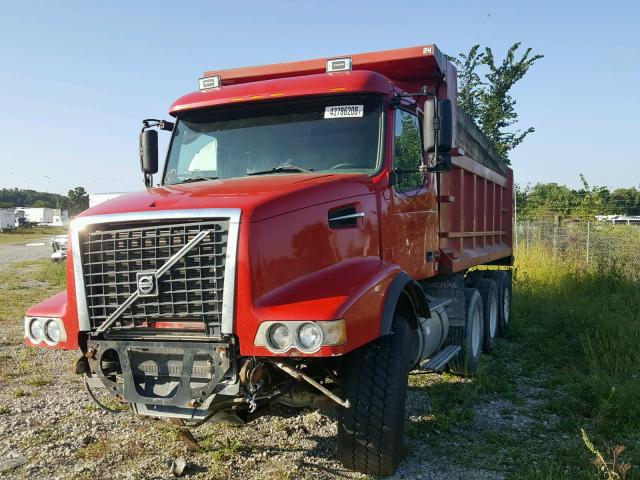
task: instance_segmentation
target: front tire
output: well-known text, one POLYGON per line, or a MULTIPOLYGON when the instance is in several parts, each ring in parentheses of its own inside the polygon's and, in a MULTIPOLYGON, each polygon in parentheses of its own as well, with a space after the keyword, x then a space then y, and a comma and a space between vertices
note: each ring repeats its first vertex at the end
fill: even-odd
POLYGON ((411 332, 407 320, 397 314, 393 322, 391 334, 381 337, 375 341, 363 346, 347 355, 343 366, 344 392, 351 404, 350 408, 341 408, 339 415, 337 454, 344 467, 366 474, 384 476, 393 474, 397 468, 402 457, 405 415, 405 406, 409 364, 411 332))

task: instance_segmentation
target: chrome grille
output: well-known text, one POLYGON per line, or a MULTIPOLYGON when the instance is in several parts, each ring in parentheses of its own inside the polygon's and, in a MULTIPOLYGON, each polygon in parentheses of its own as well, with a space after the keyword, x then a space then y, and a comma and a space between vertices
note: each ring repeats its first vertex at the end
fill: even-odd
POLYGON ((226 253, 229 228, 229 220, 174 223, 149 225, 145 223, 132 224, 94 225, 80 235, 79 239, 88 312, 92 329, 99 327, 125 300, 137 290, 136 275, 140 272, 153 272, 157 270, 201 231, 209 229, 212 233, 183 257, 158 280, 158 294, 150 297, 140 297, 116 320, 115 327, 146 327, 155 321, 195 322, 201 325, 206 324, 212 334, 219 334, 222 320, 222 307, 226 253))

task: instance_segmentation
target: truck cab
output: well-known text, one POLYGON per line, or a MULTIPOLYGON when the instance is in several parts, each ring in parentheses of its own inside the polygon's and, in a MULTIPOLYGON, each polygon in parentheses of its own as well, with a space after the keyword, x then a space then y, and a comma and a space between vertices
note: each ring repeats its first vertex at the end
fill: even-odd
POLYGON ((198 91, 178 99, 168 110, 175 120, 145 120, 140 137, 140 154, 146 189, 99 204, 72 219, 67 259, 67 291, 30 308, 25 317, 26 345, 81 351, 75 370, 83 376, 89 392, 104 389, 137 414, 202 422, 221 414, 249 421, 275 405, 339 409, 338 455, 347 467, 369 474, 391 474, 401 460, 407 374, 413 369, 473 374, 482 351, 491 350, 495 337, 506 330, 510 316, 512 173, 491 148, 486 138, 456 107, 456 70, 435 45, 205 73, 198 91), (170 131, 171 139, 163 168, 158 166, 158 131, 170 131))

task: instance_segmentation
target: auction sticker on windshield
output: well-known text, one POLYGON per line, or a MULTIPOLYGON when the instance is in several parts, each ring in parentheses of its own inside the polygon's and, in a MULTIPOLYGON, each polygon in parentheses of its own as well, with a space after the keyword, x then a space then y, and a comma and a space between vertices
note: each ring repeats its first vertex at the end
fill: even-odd
POLYGON ((340 118, 363 117, 364 107, 363 105, 341 105, 337 106, 329 106, 325 107, 325 111, 324 116, 325 119, 340 118))

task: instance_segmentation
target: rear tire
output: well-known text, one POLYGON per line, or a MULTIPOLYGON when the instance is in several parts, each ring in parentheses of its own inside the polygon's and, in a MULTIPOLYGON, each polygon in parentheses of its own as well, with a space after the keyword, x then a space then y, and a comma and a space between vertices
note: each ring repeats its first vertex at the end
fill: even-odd
POLYGON ((505 336, 509 327, 511 319, 512 295, 512 272, 510 271, 491 271, 491 277, 496 283, 498 294, 499 328, 499 336, 505 336))
POLYGON ((461 350, 455 358, 449 363, 448 367, 450 372, 460 375, 473 375, 477 370, 482 351, 484 332, 484 312, 482 299, 478 290, 474 288, 465 288, 465 327, 454 326, 450 327, 448 344, 461 345, 461 350))
POLYGON ((409 349, 411 332, 407 320, 396 314, 391 333, 357 349, 346 356, 343 368, 344 392, 351 404, 350 408, 341 408, 339 414, 337 450, 338 456, 345 467, 365 474, 384 476, 393 474, 397 468, 402 457, 405 415, 405 405, 410 355, 409 349))
POLYGON ((484 311, 484 335, 483 348, 484 352, 489 353, 495 348, 496 339, 500 329, 500 320, 498 296, 498 290, 495 281, 489 278, 479 278, 474 281, 474 285, 480 293, 482 298, 484 311))

